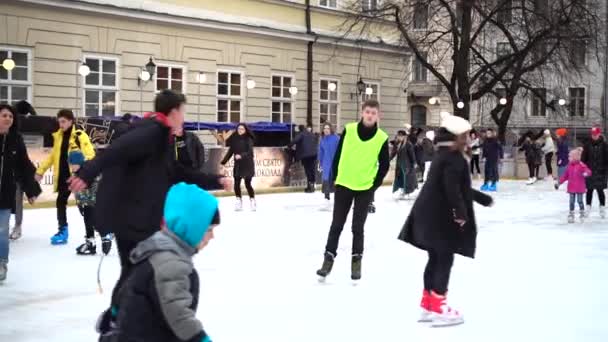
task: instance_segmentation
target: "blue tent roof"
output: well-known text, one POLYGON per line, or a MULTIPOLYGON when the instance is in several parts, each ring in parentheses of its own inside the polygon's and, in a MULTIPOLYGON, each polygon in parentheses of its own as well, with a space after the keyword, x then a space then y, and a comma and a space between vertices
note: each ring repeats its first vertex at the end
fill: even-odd
MULTIPOLYGON (((252 123, 247 123, 247 125, 252 131, 257 132, 290 132, 294 124, 281 123, 265 122, 254 122, 252 123)), ((185 130, 232 130, 236 129, 238 123, 222 123, 190 122, 186 122, 184 126, 185 130)))

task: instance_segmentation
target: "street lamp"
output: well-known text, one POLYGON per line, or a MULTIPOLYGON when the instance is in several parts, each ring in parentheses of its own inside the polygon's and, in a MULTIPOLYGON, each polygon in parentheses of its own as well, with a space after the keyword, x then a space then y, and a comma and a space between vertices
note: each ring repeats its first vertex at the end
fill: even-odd
POLYGON ((2 64, 2 66, 8 71, 10 71, 15 68, 15 64, 14 60, 10 58, 5 58, 2 64))
POLYGON ((429 98, 428 102, 430 103, 428 104, 435 105, 439 103, 439 98, 435 97, 430 97, 432 98, 429 98))
POLYGON ((506 105, 508 101, 507 100, 507 99, 503 97, 504 98, 500 98, 499 103, 499 104, 504 106, 505 105, 506 105))
POLYGON ((457 103, 457 108, 462 109, 466 106, 465 105, 464 102, 460 101, 457 103))
POLYGON ((561 97, 558 101, 558 103, 561 107, 562 106, 566 105, 566 100, 562 98, 561 97))
POLYGON ((336 91, 337 87, 336 83, 332 82, 328 84, 328 89, 331 93, 332 92, 336 91))
POLYGON ((150 57, 149 61, 145 66, 145 71, 147 71, 149 76, 148 75, 148 80, 152 78, 156 71, 156 65, 153 61, 152 57, 150 57))
POLYGON ((79 66, 78 71, 78 73, 83 77, 85 77, 89 75, 90 73, 90 67, 86 64, 84 62, 79 66))
POLYGON ((250 80, 252 79, 248 80, 247 81, 246 85, 248 90, 249 88, 250 90, 255 88, 256 87, 256 83, 255 80, 250 80))
POLYGON ((144 69, 143 68, 139 74, 139 80, 145 82, 149 81, 151 78, 151 73, 148 71, 144 69))
POLYGON ((365 90, 365 94, 369 96, 373 95, 373 88, 368 86, 365 90))
POLYGON ((200 107, 200 99, 201 95, 200 94, 200 90, 201 84, 206 83, 207 81, 207 77, 205 73, 203 72, 199 72, 196 76, 196 80, 198 85, 197 94, 197 131, 201 130, 200 129, 200 114, 201 116, 200 107))
POLYGON ((206 83, 207 81, 207 77, 205 73, 201 72, 199 72, 196 77, 196 79, 199 84, 206 83))
POLYGON ((293 86, 289 88, 289 93, 293 96, 297 95, 298 91, 298 88, 294 86, 293 86))

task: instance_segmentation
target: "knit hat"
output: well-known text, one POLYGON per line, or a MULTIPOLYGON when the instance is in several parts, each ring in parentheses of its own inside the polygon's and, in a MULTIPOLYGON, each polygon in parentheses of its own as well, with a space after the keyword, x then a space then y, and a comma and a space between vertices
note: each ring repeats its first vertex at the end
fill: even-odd
POLYGON ((471 124, 465 119, 451 114, 447 112, 441 112, 441 127, 445 128, 449 132, 455 135, 459 135, 467 132, 471 130, 472 128, 471 124))
POLYGON ((594 135, 600 135, 602 132, 600 127, 592 127, 591 130, 591 134, 594 135))
POLYGON ((567 129, 565 128, 560 128, 556 130, 556 135, 559 137, 563 137, 567 135, 567 129))
POLYGON ((166 197, 164 209, 164 220, 168 230, 169 230, 189 245, 195 248, 200 243, 211 224, 219 224, 220 219, 218 207, 219 203, 217 199, 211 194, 195 185, 189 185, 182 182, 171 187, 166 197))
POLYGON ((75 150, 75 151, 70 152, 68 156, 68 164, 73 165, 77 165, 82 166, 85 162, 85 157, 83 153, 79 150, 75 150))
POLYGON ((425 133, 426 138, 432 141, 435 139, 435 132, 432 130, 430 130, 425 133))
POLYGON ((549 129, 545 129, 543 132, 544 135, 550 135, 551 133, 549 129))

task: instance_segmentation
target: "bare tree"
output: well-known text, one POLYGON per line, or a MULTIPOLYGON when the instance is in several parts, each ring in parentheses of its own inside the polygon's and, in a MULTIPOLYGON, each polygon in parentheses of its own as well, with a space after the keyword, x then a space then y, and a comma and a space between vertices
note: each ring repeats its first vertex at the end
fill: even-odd
POLYGON ((379 36, 395 36, 395 43, 401 46, 443 86, 451 101, 454 113, 468 119, 470 115, 471 103, 486 97, 496 97, 495 105, 490 114, 499 129, 499 136, 503 140, 512 110, 514 97, 526 92, 543 100, 549 108, 555 109, 555 103, 547 100, 546 94, 540 94, 538 90, 550 82, 557 82, 565 77, 579 77, 584 72, 586 51, 597 57, 604 43, 602 33, 606 26, 601 16, 605 0, 385 0, 369 7, 369 1, 351 1, 348 6, 350 15, 342 29, 346 35, 369 39, 379 36))

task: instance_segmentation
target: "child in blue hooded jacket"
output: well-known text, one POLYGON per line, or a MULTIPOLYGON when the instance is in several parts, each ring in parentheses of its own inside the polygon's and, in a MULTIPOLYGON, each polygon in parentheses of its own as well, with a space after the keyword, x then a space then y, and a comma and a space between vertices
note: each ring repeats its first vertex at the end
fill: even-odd
POLYGON ((333 162, 340 141, 340 137, 334 133, 331 125, 326 123, 323 127, 322 138, 319 145, 318 158, 319 163, 322 173, 322 191, 325 197, 326 203, 322 210, 329 211, 331 210, 330 198, 330 194, 334 192, 333 175, 333 162))
POLYGON ((213 230, 219 223, 218 200, 209 193, 194 185, 179 183, 171 187, 166 197, 164 209, 164 223, 161 230, 137 245, 130 255, 134 267, 125 285, 119 292, 119 310, 115 329, 100 338, 100 342, 128 342, 135 341, 158 342, 212 342, 196 315, 199 298, 199 278, 191 258, 214 238, 213 230))

